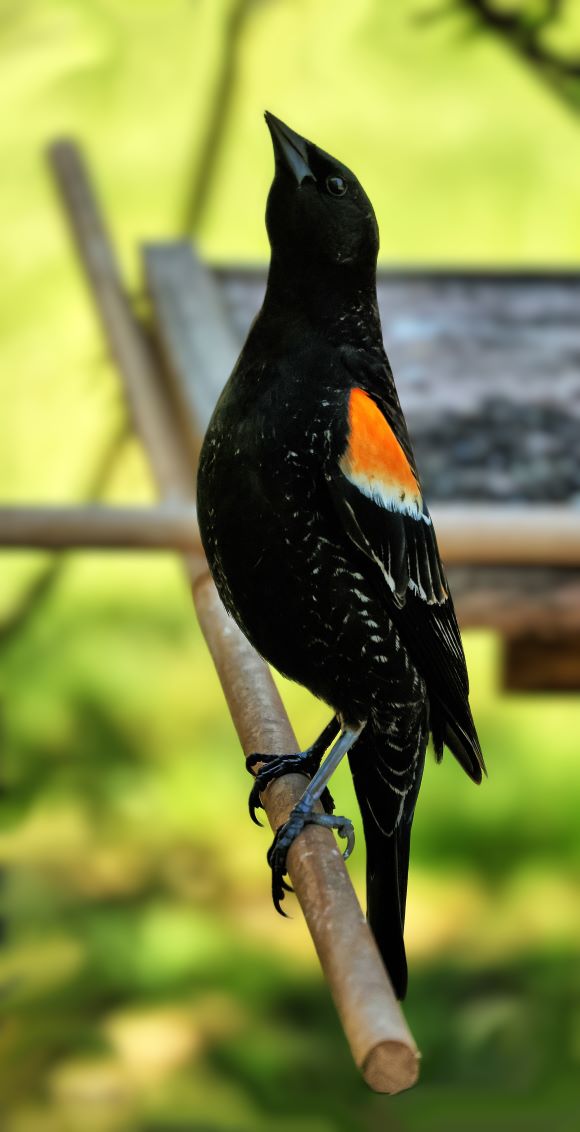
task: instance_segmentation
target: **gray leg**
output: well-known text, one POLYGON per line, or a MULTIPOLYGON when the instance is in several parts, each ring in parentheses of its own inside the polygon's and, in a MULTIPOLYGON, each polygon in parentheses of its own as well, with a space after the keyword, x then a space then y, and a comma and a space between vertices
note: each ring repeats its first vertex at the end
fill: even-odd
POLYGON ((342 759, 357 740, 365 724, 363 723, 355 727, 345 727, 287 820, 277 831, 267 858, 272 870, 272 894, 275 907, 282 914, 281 902, 288 887, 283 878, 286 872, 286 858, 289 847, 306 824, 317 824, 336 829, 340 837, 346 839, 347 845, 344 855, 345 859, 350 855, 354 846, 354 831, 349 819, 326 813, 315 812, 314 807, 323 794, 332 775, 342 759))

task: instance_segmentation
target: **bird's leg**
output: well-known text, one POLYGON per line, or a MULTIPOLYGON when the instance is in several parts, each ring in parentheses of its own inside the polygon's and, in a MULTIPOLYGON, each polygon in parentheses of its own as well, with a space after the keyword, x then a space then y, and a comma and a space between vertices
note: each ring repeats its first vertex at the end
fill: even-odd
MULTIPOLYGON (((251 774, 252 768, 258 763, 264 764, 255 776, 255 781, 249 796, 249 809, 251 818, 257 825, 261 824, 256 817, 256 809, 262 806, 260 795, 271 781, 290 773, 304 773, 312 777, 318 771, 323 755, 339 730, 340 725, 336 716, 334 716, 314 743, 304 751, 291 754, 278 755, 253 753, 246 757, 246 767, 251 774)), ((326 813, 331 814, 334 808, 334 804, 328 789, 324 789, 320 800, 326 813)))
POLYGON ((272 895, 275 908, 282 914, 281 902, 288 887, 283 878, 286 872, 286 857, 291 844, 306 824, 316 824, 337 830, 339 836, 347 841, 344 858, 348 858, 354 846, 354 832, 352 824, 349 819, 315 811, 316 802, 320 800, 333 773, 344 756, 351 749, 364 727, 363 723, 353 727, 344 727, 323 764, 319 768, 286 822, 278 829, 267 856, 268 862, 272 870, 272 895))

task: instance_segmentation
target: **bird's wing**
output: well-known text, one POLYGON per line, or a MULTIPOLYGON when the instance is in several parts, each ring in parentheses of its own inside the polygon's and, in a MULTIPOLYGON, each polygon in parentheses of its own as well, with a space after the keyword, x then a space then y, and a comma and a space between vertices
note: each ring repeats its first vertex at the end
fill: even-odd
POLYGON ((484 763, 468 703, 468 678, 458 625, 439 554, 433 524, 423 497, 402 415, 395 401, 391 404, 357 385, 349 390, 345 404, 346 426, 340 433, 346 438, 343 450, 329 461, 325 474, 338 513, 349 538, 366 555, 386 584, 390 613, 404 644, 426 682, 432 707, 432 729, 438 754, 446 742, 471 777, 479 781, 484 763))
POLYGON ((386 416, 374 398, 362 388, 354 387, 348 392, 346 446, 336 463, 328 468, 327 475, 343 521, 352 540, 375 562, 390 589, 394 603, 399 609, 405 605, 409 590, 430 606, 445 603, 448 595, 432 522, 423 498, 417 474, 386 416))

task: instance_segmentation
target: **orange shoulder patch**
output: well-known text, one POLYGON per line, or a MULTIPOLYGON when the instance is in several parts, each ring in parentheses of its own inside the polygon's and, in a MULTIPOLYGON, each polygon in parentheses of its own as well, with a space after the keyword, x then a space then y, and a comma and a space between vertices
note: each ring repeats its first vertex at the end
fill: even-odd
POLYGON ((363 389, 355 388, 350 392, 348 409, 349 423, 349 434, 347 448, 340 462, 342 472, 365 494, 389 509, 397 509, 418 517, 422 509, 422 500, 419 485, 407 458, 392 429, 373 399, 363 389))

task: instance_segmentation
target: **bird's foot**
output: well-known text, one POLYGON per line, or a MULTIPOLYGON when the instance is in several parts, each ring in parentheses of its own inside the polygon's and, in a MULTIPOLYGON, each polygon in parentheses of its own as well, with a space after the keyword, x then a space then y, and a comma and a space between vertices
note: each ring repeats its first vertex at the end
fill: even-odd
POLYGON ((350 819, 332 814, 315 812, 299 802, 292 811, 287 821, 277 830, 272 844, 266 857, 272 871, 272 897, 275 908, 282 915, 286 915, 281 906, 285 891, 293 891, 284 879, 287 871, 286 864, 288 850, 297 836, 307 824, 315 824, 337 830, 339 836, 347 842, 343 855, 345 860, 349 857, 354 847, 355 838, 353 826, 350 819))
MULTIPOLYGON (((253 774, 253 767, 258 763, 264 764, 255 776, 255 780, 249 796, 249 810, 252 821, 258 825, 262 825, 256 816, 256 808, 263 808, 260 796, 268 784, 278 778, 291 773, 307 774, 310 778, 315 774, 319 767, 321 759, 321 754, 315 746, 302 752, 282 755, 250 754, 246 759, 246 768, 253 774)), ((334 809, 334 802, 327 787, 323 792, 320 799, 326 814, 331 815, 334 809)))

